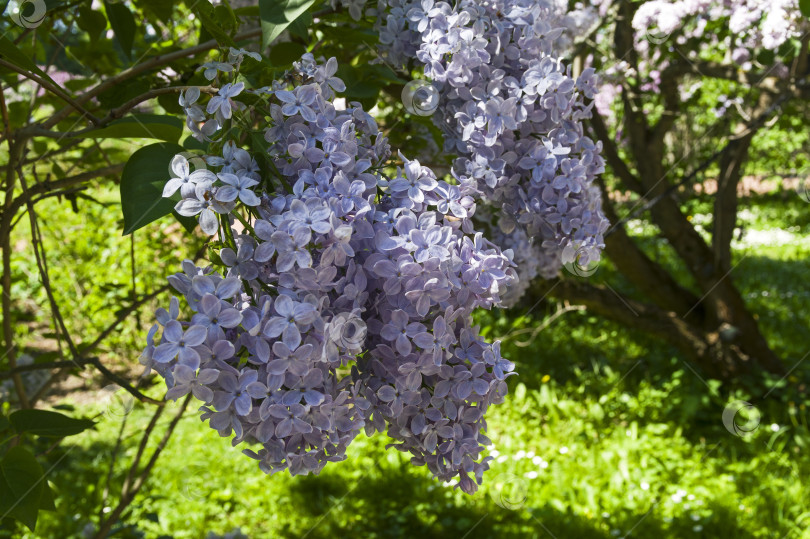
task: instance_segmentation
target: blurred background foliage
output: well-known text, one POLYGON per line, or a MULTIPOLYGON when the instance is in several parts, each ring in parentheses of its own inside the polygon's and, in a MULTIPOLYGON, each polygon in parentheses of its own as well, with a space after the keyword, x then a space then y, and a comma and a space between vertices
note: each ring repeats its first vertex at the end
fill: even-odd
MULTIPOLYGON (((561 300, 548 300, 477 315, 486 336, 503 340, 504 355, 518 364, 506 403, 492 409, 489 419, 493 465, 477 495, 467 496, 435 481, 397 452, 385 450, 385 437, 357 438, 346 462, 331 465, 318 477, 267 476, 190 414, 182 416, 140 491, 111 523, 107 537, 201 537, 240 532, 249 537, 331 537, 355 533, 365 537, 810 537, 808 395, 807 344, 810 340, 810 205, 784 179, 794 179, 808 165, 806 117, 800 102, 755 136, 744 173, 758 188, 741 198, 732 250, 735 282, 773 351, 782 358, 793 358, 786 376, 758 374, 756 383, 713 380, 670 343, 561 300), (730 401, 753 402, 762 417, 753 432, 737 437, 722 424, 722 411, 730 401)), ((9 154, 10 144, 0 143, 0 164, 17 162, 39 182, 68 180, 88 171, 106 171, 36 201, 37 219, 54 297, 68 332, 80 348, 107 330, 109 334, 92 352, 106 367, 154 399, 162 399, 163 388, 153 380, 139 379, 138 357, 154 309, 168 294, 152 298, 181 259, 195 255, 205 238, 192 239, 170 215, 124 237, 118 186, 121 166, 134 151, 154 141, 141 133, 107 136, 38 136, 32 131, 24 154, 9 154)), ((206 82, 195 69, 230 44, 261 49, 260 7, 250 2, 70 1, 47 0, 47 16, 35 28, 22 28, 0 15, 0 57, 33 72, 36 65, 73 96, 178 50, 210 44, 104 88, 88 106, 99 117, 154 88, 206 82)), ((155 450, 179 405, 167 404, 165 415, 155 420, 153 405, 134 400, 95 370, 75 368, 24 376, 31 394, 39 394, 38 407, 96 421, 93 427, 66 438, 28 435, 26 445, 41 467, 55 504, 40 514, 33 532, 5 513, 0 535, 11 537, 93 537, 117 506, 134 457, 155 450), (141 434, 154 421, 155 434, 142 441, 141 434)), ((349 96, 371 109, 392 143, 439 172, 448 172, 451 157, 439 151, 441 138, 429 119, 410 116, 403 109, 398 96, 409 72, 374 63, 376 35, 368 25, 347 31, 349 16, 324 2, 276 1, 277 9, 307 8, 266 51, 265 60, 245 72, 254 85, 266 84, 306 51, 338 59, 349 96)), ((36 261, 30 220, 21 212, 8 218, 13 227, 2 245, 9 258, 10 318, 17 361, 50 362, 67 357, 65 334, 58 326, 36 261)), ((725 81, 708 81, 682 107, 683 130, 672 135, 668 157, 685 175, 705 160, 728 133, 719 130, 694 152, 691 143, 719 121, 713 110, 725 95, 740 95, 740 89, 725 81)), ((64 99, 36 87, 5 65, 0 67, 7 112, 3 132, 35 124, 62 134, 85 127, 73 110, 60 117, 64 99)), ((646 211, 626 223, 627 231, 650 258, 688 285, 691 277, 646 211)), ((710 236, 713 195, 687 188, 679 199, 680 209, 702 235, 710 236)), ((612 287, 621 297, 645 299, 608 258, 588 282, 612 287)), ((176 116, 176 94, 167 93, 138 105, 136 112, 176 116)), ((2 379, 4 415, 17 408, 10 378, 2 379)), ((165 138, 194 147, 178 125, 168 122, 165 138)), ((618 213, 626 216, 635 208, 633 197, 615 202, 618 213)), ((23 194, 19 185, 6 192, 6 202, 23 194)), ((1 422, 5 444, 16 436, 1 422)))

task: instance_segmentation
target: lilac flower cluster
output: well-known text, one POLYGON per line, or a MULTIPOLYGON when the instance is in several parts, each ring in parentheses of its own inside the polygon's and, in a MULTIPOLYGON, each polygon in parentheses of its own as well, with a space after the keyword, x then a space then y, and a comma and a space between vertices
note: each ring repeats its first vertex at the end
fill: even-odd
POLYGON ((432 0, 379 0, 378 23, 382 50, 389 61, 402 64, 414 59, 424 65, 424 72, 440 93, 440 104, 434 119, 445 135, 446 149, 459 155, 453 170, 462 195, 484 200, 498 209, 488 215, 496 216, 501 230, 501 248, 514 247, 519 269, 533 267, 546 279, 555 276, 563 264, 576 260, 583 265, 599 259, 608 223, 601 210, 601 193, 592 181, 604 168, 600 144, 585 136, 582 120, 590 116, 596 81, 593 69, 587 68, 576 79, 553 54, 564 29, 550 26, 549 21, 560 20, 552 3, 520 0, 461 0, 454 5, 432 0))
MULTIPOLYGON (((202 229, 223 242, 213 267, 202 268, 187 260, 169 282, 183 296, 193 316, 182 320, 178 298, 156 313, 158 323, 150 332, 142 362, 165 378, 170 399, 190 394, 202 402, 202 418, 222 436, 233 436, 233 444, 258 443, 260 448, 243 450, 268 474, 287 469, 292 474, 318 473, 328 462, 343 460, 347 446, 362 429, 369 435, 386 430, 396 449, 411 453, 413 464, 424 465, 441 481, 456 479, 464 492, 474 493, 490 460, 482 457, 487 406, 501 402, 514 365, 501 356, 499 343, 486 343, 470 320, 473 309, 495 305, 516 278, 511 260, 473 228, 474 201, 461 187, 438 179, 431 170, 401 156, 403 165, 388 177, 384 173, 391 151, 374 120, 357 102, 339 108, 334 98, 345 86, 335 75, 336 59, 320 64, 307 54, 288 77, 256 92, 265 98, 267 108, 260 110, 271 120, 263 130, 272 166, 262 172, 248 152, 221 136, 221 154, 205 157, 210 170, 189 171, 187 160, 177 157, 164 196, 181 191, 180 214, 197 215, 202 229), (273 193, 272 183, 288 186, 286 192, 273 193)), ((234 99, 242 89, 239 84, 225 85, 205 106, 209 114, 235 117, 249 118, 252 110, 234 99)), ((200 126, 210 121, 197 108, 190 123, 200 126)), ((192 107, 200 95, 190 89, 181 99, 192 107)), ((218 67, 219 72, 230 74, 239 70, 218 67)), ((217 129, 202 135, 211 140, 217 129)))
MULTIPOLYGON (((645 92, 659 93, 662 73, 670 66, 673 58, 672 53, 676 50, 675 60, 693 62, 721 57, 739 69, 750 72, 755 66, 757 57, 764 49, 777 52, 792 40, 797 41, 810 30, 810 23, 801 13, 798 0, 745 0, 729 1, 707 0, 684 0, 672 1, 650 0, 640 4, 634 14, 632 24, 635 34, 635 49, 637 53, 637 70, 620 61, 614 68, 613 83, 628 76, 641 79, 640 89, 645 92), (728 29, 728 33, 709 30, 719 22, 728 29)), ((767 76, 788 79, 790 70, 780 54, 776 54, 767 70, 767 76)), ((682 101, 687 101, 704 82, 700 79, 679 86, 682 101)), ((730 106, 719 101, 711 112, 724 117, 730 106)))
POLYGON ((697 37, 701 36, 708 22, 724 19, 728 20, 729 30, 735 35, 734 46, 732 53, 736 63, 746 63, 751 57, 751 50, 761 47, 773 51, 790 39, 799 37, 809 28, 806 19, 801 13, 798 0, 744 0, 728 1, 706 0, 651 0, 640 5, 631 23, 637 32, 637 47, 643 52, 647 47, 643 36, 655 27, 662 35, 667 36, 679 30, 697 37), (689 18, 698 17, 695 25, 688 24, 689 18))

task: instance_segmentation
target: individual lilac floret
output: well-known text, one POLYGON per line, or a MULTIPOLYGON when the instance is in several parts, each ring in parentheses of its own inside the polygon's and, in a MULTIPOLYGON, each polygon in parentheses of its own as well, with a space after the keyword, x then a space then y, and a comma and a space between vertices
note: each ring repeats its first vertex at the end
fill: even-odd
POLYGON ((244 88, 244 83, 240 82, 235 84, 227 83, 220 89, 218 95, 210 99, 206 110, 209 114, 216 113, 221 124, 225 120, 230 119, 234 108, 239 109, 244 105, 233 100, 233 98, 240 94, 244 88))
POLYGON ((162 196, 165 197, 170 197, 175 194, 179 189, 182 198, 189 198, 194 196, 196 185, 200 183, 212 182, 216 180, 216 176, 211 171, 203 169, 190 172, 189 162, 183 155, 177 155, 172 160, 171 165, 171 169, 175 176, 170 179, 165 185, 162 196))

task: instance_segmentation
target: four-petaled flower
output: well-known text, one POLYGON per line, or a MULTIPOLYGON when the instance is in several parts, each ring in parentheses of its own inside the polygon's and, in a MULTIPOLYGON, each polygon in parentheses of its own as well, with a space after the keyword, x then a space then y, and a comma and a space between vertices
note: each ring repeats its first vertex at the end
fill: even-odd
POLYGON ((181 323, 175 320, 170 320, 164 328, 163 337, 164 342, 156 347, 153 357, 154 361, 161 363, 166 363, 177 357, 181 363, 191 366, 195 369, 199 366, 200 358, 198 352, 193 348, 204 342, 207 335, 207 331, 205 327, 197 325, 193 325, 184 331, 181 323))
POLYGON ((207 386, 214 383, 217 379, 219 375, 219 371, 215 369, 203 369, 197 372, 189 366, 182 364, 178 364, 174 370, 174 375, 175 385, 167 391, 166 398, 170 400, 175 400, 191 392, 194 397, 206 404, 211 402, 213 398, 213 391, 207 386))
POLYGON ((209 183, 215 181, 216 177, 213 172, 205 169, 197 170, 190 172, 189 162, 184 155, 176 155, 172 160, 171 165, 171 169, 175 176, 168 181, 165 186, 162 195, 164 197, 169 197, 179 190, 182 197, 187 198, 194 196, 196 184, 205 182, 209 183))
POLYGON ((390 322, 382 327, 380 335, 388 341, 393 341, 397 350, 401 355, 406 356, 410 354, 412 350, 412 344, 411 339, 424 330, 424 326, 420 323, 414 322, 409 322, 409 317, 405 311, 399 309, 392 312, 390 322))
POLYGON ((241 110, 242 104, 231 99, 240 94, 244 88, 244 83, 240 82, 235 84, 230 83, 224 84, 219 91, 217 96, 212 97, 209 102, 206 109, 209 114, 215 113, 223 119, 230 119, 232 116, 233 109, 241 110))
POLYGON ((217 200, 224 202, 232 202, 238 197, 240 201, 249 206, 258 206, 261 201, 250 188, 258 184, 259 182, 245 175, 240 175, 228 173, 220 173, 216 176, 226 185, 218 189, 216 195, 217 200))

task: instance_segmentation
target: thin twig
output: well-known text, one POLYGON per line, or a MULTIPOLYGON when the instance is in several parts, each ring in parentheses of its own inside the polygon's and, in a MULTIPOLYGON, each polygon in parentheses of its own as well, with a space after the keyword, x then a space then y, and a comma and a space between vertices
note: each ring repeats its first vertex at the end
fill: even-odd
MULTIPOLYGON (((55 329, 60 332, 68 345, 71 355, 74 359, 78 359, 79 354, 74 342, 70 336, 51 287, 47 265, 47 261, 42 243, 36 211, 29 196, 26 203, 27 204, 30 223, 33 248, 42 283, 51 306, 51 311, 57 326, 55 329)), ((17 169, 24 195, 27 191, 27 184, 21 167, 17 169)))
MULTIPOLYGON (((216 40, 213 39, 189 48, 153 57, 114 76, 103 81, 83 94, 75 98, 78 103, 84 103, 108 89, 118 85, 124 81, 138 76, 145 72, 157 67, 168 64, 176 60, 201 53, 218 47, 216 40)), ((55 113, 51 118, 42 125, 45 129, 52 127, 60 122, 70 114, 70 108, 64 108, 55 113)), ((261 35, 261 28, 256 28, 237 34, 234 38, 235 42, 252 38, 261 35)))
POLYGON ((107 167, 79 174, 56 181, 44 181, 31 186, 28 190, 15 198, 9 198, 6 206, 0 218, 0 238, 7 237, 10 233, 12 223, 17 211, 31 200, 33 196, 39 195, 54 190, 68 188, 96 178, 120 173, 124 169, 124 164, 119 164, 111 167, 107 167))
POLYGON ((131 503, 144 484, 162 451, 167 444, 191 400, 191 394, 189 394, 167 428, 161 440, 155 449, 146 465, 139 473, 137 469, 146 447, 147 441, 157 423, 157 419, 165 408, 159 408, 147 427, 139 445, 138 452, 123 486, 120 500, 107 519, 99 523, 99 528, 95 536, 97 539, 106 538, 112 527, 120 518, 124 511, 131 503))
POLYGON ((20 164, 24 166, 34 163, 40 163, 57 155, 69 151, 85 141, 82 139, 73 139, 65 144, 47 152, 41 155, 27 159, 22 160, 20 164))
MULTIPOLYGON (((0 231, 0 246, 3 252, 2 295, 2 317, 3 335, 5 352, 3 356, 8 363, 10 369, 14 369, 17 365, 14 338, 14 330, 12 326, 11 279, 11 247, 10 234, 4 234, 0 231)), ((9 140, 9 160, 7 166, 6 189, 3 212, 4 221, 8 217, 9 209, 12 199, 15 181, 15 164, 22 156, 22 149, 20 145, 9 140)), ((30 408, 30 403, 20 374, 15 374, 12 378, 21 408, 30 408)))
POLYGON ((122 492, 126 492, 128 490, 129 486, 135 478, 140 461, 146 449, 147 444, 152 432, 157 425, 159 419, 165 410, 165 407, 160 407, 153 414, 144 432, 133 460, 122 488, 122 492))
POLYGON ((566 304, 564 307, 560 308, 546 319, 538 327, 525 328, 518 330, 512 332, 501 339, 503 341, 525 333, 531 333, 529 339, 524 341, 516 341, 514 344, 519 347, 526 347, 531 345, 538 334, 550 326, 556 319, 569 312, 587 310, 584 305, 573 305, 566 304))
POLYGON ((87 357, 76 360, 62 360, 29 364, 23 365, 19 365, 14 368, 0 372, 0 380, 8 378, 17 373, 32 372, 32 371, 43 370, 67 368, 87 365, 92 363, 98 358, 92 357, 87 357))
POLYGON ((162 286, 150 293, 141 297, 129 306, 119 312, 117 317, 112 323, 108 325, 106 329, 99 334, 96 339, 89 344, 81 347, 82 353, 87 353, 93 350, 108 336, 115 330, 115 328, 133 312, 140 308, 145 303, 153 299, 170 288, 168 284, 162 286))
POLYGON ((64 101, 74 109, 90 119, 95 125, 100 120, 84 108, 81 104, 77 102, 66 93, 62 89, 36 74, 30 72, 0 58, 0 66, 1 66, 16 72, 25 77, 35 82, 55 95, 64 101))
POLYGON ((140 401, 162 407, 165 405, 165 401, 154 399, 144 394, 134 387, 125 379, 115 374, 102 364, 98 358, 89 358, 94 360, 89 362, 107 378, 120 386, 140 401))
MULTIPOLYGON (((173 86, 171 87, 159 88, 151 90, 132 99, 120 106, 112 110, 94 126, 79 130, 66 132, 53 131, 34 125, 30 126, 26 129, 26 133, 35 136, 61 139, 66 138, 81 138, 89 136, 94 132, 105 127, 113 121, 124 117, 126 113, 140 104, 161 95, 184 91, 192 86, 173 86)), ((218 89, 211 86, 200 87, 200 92, 211 94, 216 94, 218 89)))
POLYGON ((604 235, 607 236, 614 232, 618 227, 642 214, 653 207, 664 198, 672 194, 679 188, 690 183, 713 163, 732 150, 740 139, 746 136, 766 123, 771 114, 793 95, 790 93, 784 93, 774 103, 752 122, 748 126, 746 131, 729 139, 728 143, 722 148, 716 151, 708 158, 692 171, 677 182, 639 208, 629 214, 616 223, 612 225, 611 229, 604 235))
POLYGON ((127 420, 128 414, 125 414, 121 420, 117 437, 116 442, 112 451, 111 457, 101 502, 98 517, 100 522, 103 518, 103 511, 107 504, 106 504, 109 494, 113 478, 115 465, 117 461, 118 454, 122 444, 123 436, 127 420))

